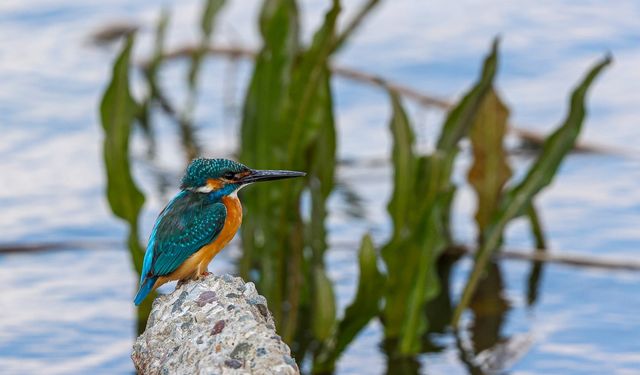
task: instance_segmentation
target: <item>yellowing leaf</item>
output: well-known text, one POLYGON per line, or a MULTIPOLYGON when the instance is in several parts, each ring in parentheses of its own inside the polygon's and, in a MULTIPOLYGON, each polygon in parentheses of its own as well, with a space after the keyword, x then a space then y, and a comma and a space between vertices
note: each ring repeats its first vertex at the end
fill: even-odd
POLYGON ((585 99, 588 90, 595 79, 606 66, 610 64, 611 59, 607 57, 592 68, 581 82, 574 90, 571 96, 568 114, 561 126, 545 140, 542 150, 537 159, 529 169, 523 180, 508 191, 500 202, 500 207, 486 233, 486 238, 479 250, 476 257, 476 262, 463 291, 460 301, 454 312, 452 325, 456 327, 463 312, 468 305, 475 291, 492 253, 497 250, 504 231, 508 223, 514 218, 525 212, 531 204, 534 196, 551 183, 563 159, 573 148, 581 129, 586 113, 585 99))
POLYGON ((511 176, 511 172, 503 145, 503 140, 506 133, 509 110, 502 102, 493 89, 484 98, 471 130, 470 135, 473 151, 473 164, 468 174, 468 180, 476 192, 477 200, 476 220, 480 239, 497 207, 504 185, 511 176))

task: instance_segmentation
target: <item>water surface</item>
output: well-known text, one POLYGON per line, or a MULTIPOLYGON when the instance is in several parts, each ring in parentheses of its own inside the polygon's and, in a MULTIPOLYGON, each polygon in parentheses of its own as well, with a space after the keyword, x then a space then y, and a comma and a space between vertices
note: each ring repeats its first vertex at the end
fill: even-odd
MULTIPOLYGON (((127 20, 144 24, 137 42, 137 59, 149 52, 151 29, 160 5, 151 1, 3 1, 0 5, 0 243, 87 242, 100 246, 71 245, 62 251, 0 255, 0 367, 7 373, 130 373, 133 369, 129 356, 133 335, 135 275, 122 242, 126 227, 111 215, 103 195, 104 179, 101 163, 101 134, 96 110, 116 49, 98 49, 88 44, 88 34, 108 21, 127 20)), ((640 108, 640 43, 640 4, 633 1, 575 3, 571 1, 512 3, 421 1, 385 1, 336 62, 374 73, 446 98, 457 98, 473 79, 494 35, 502 35, 502 63, 497 85, 511 106, 514 123, 540 130, 549 130, 562 119, 569 90, 593 62, 609 51, 616 62, 597 82, 589 99, 591 109, 583 140, 605 144, 633 153, 638 151, 640 108)), ((545 268, 537 304, 528 309, 524 295, 530 264, 510 261, 500 263, 506 298, 511 307, 502 324, 500 336, 528 343, 522 357, 509 370, 513 374, 556 373, 572 374, 635 373, 640 371, 638 274, 549 265, 545 268)), ((639 223, 640 203, 638 158, 596 155, 574 155, 563 166, 555 184, 538 200, 551 248, 583 254, 634 259, 640 242, 639 223)), ((354 249, 343 244, 357 244, 363 233, 370 230, 379 243, 385 239, 390 225, 384 209, 390 190, 391 170, 383 164, 378 167, 340 167, 339 177, 362 196, 366 217, 357 220, 346 214, 344 201, 338 193, 331 199, 330 236, 335 245, 328 254, 330 276, 335 282, 341 308, 351 299, 357 274, 354 249)), ((337 78, 335 85, 341 157, 358 160, 388 157, 389 139, 386 128, 390 110, 384 92, 337 78)), ((245 62, 232 69, 220 59, 206 66, 197 117, 208 156, 226 155, 233 148, 237 117, 224 111, 225 87, 234 86, 237 105, 251 67, 245 62)), ((338 362, 339 374, 383 373, 387 362, 379 347, 381 328, 373 321, 338 362)), ((216 41, 257 46, 258 42, 254 22, 258 1, 235 1, 224 13, 216 41)), ((423 374, 460 373, 466 371, 450 335, 433 338, 444 350, 418 358, 423 374)), ((147 195, 141 236, 147 237, 154 219, 177 185, 160 195, 153 169, 137 162, 136 174, 147 195)), ((193 21, 201 4, 196 1, 164 1, 173 11, 169 44, 175 46, 197 37, 193 21)), ((171 123, 160 123, 163 168, 176 182, 184 163, 171 123)), ((439 111, 418 108, 408 102, 421 148, 429 148, 442 115, 439 111)), ((475 236, 470 220, 474 205, 473 194, 464 187, 456 200, 456 239, 470 243, 475 236)), ((302 2, 306 38, 319 22, 327 3, 317 0, 302 2)), ((185 68, 178 63, 162 71, 172 97, 180 98, 185 68)), ((516 222, 509 230, 507 247, 531 248, 526 222, 516 222)), ((220 255, 212 265, 212 272, 231 272, 239 251, 235 246, 220 255)), ((467 258, 455 266, 451 283, 458 294, 471 264, 467 258)), ((134 141, 136 160, 140 160, 145 149, 134 141)), ((351 15, 357 4, 347 3, 344 10, 351 15)), ((457 173, 462 177, 466 167, 463 159, 457 173)))

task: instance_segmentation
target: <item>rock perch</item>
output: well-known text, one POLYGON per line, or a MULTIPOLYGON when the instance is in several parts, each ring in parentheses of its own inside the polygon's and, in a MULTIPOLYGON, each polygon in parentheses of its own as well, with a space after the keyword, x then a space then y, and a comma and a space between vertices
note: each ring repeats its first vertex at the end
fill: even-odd
POLYGON ((253 283, 244 283, 241 278, 225 275, 221 277, 210 275, 203 279, 182 284, 171 294, 159 297, 155 301, 144 333, 137 338, 133 348, 132 359, 139 374, 157 374, 299 374, 299 369, 290 354, 290 349, 275 332, 275 326, 265 298, 258 294, 253 283))

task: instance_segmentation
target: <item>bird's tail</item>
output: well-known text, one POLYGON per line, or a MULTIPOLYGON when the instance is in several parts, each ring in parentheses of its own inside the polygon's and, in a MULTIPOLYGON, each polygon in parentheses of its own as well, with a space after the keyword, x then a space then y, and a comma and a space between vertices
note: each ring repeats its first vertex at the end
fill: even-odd
POLYGON ((135 297, 134 301, 136 306, 138 306, 148 295, 153 289, 153 285, 154 286, 157 279, 157 277, 146 277, 140 286, 140 287, 135 297))

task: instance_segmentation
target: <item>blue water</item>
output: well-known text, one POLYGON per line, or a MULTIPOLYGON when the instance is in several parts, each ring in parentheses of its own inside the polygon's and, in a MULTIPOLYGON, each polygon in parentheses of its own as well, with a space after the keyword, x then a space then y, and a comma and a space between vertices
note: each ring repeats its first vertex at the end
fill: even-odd
MULTIPOLYGON (((133 335, 133 297, 135 277, 123 244, 125 225, 113 218, 104 199, 97 103, 107 78, 116 48, 99 49, 90 45, 88 34, 106 23, 127 20, 143 24, 135 52, 140 60, 149 52, 152 26, 161 6, 157 2, 42 0, 28 1, 7 0, 0 5, 0 243, 36 243, 52 241, 88 241, 107 245, 43 253, 0 255, 0 367, 2 373, 130 373, 133 369, 129 356, 133 335)), ((479 64, 495 35, 502 35, 502 62, 497 85, 511 107, 513 123, 537 130, 549 130, 562 119, 569 90, 594 61, 611 51, 616 62, 598 81, 589 97, 591 112, 585 127, 583 141, 612 146, 633 156, 574 155, 564 164, 555 184, 537 200, 551 249, 611 258, 635 259, 640 243, 639 147, 640 83, 640 4, 634 1, 576 3, 571 1, 508 3, 498 1, 426 2, 385 1, 335 62, 374 73, 451 100, 460 95, 478 73, 479 64)), ((502 330, 502 337, 523 338, 528 343, 520 359, 506 370, 514 374, 555 373, 571 374, 640 373, 638 273, 549 265, 544 270, 538 304, 528 309, 524 292, 530 264, 508 260, 501 263, 506 296, 511 306, 502 330)), ((385 92, 338 78, 335 82, 341 157, 349 158, 387 157, 389 149, 387 129, 389 109, 385 92)), ((208 156, 225 155, 234 149, 238 107, 251 65, 242 62, 234 71, 226 61, 218 60, 206 66, 197 117, 208 156), (225 111, 225 99, 236 106, 225 111)), ((390 225, 385 210, 391 173, 387 165, 374 168, 342 167, 338 176, 362 196, 366 219, 355 219, 346 214, 340 194, 332 196, 329 226, 332 244, 357 243, 364 232, 371 231, 378 242, 385 240, 390 225)), ((378 322, 372 322, 337 364, 339 374, 383 373, 387 361, 378 348, 382 333, 378 322)), ((215 41, 257 46, 254 22, 258 1, 234 1, 224 12, 215 41)), ((335 283, 341 308, 351 299, 357 274, 354 251, 337 246, 328 253, 329 273, 335 283)), ((194 19, 201 4, 196 1, 164 1, 173 10, 169 43, 172 47, 197 37, 194 19)), ((141 234, 146 237, 157 214, 174 190, 159 194, 152 169, 137 163, 136 174, 147 195, 141 234)), ((451 338, 441 337, 445 352, 420 356, 421 372, 433 374, 465 372, 451 338)), ((177 181, 184 162, 172 125, 160 122, 161 166, 177 181)), ((429 149, 443 113, 407 103, 418 132, 418 147, 429 149)), ((472 192, 463 187, 455 203, 456 238, 467 243, 475 238, 471 220, 475 203, 472 192)), ((305 39, 319 23, 327 2, 317 0, 302 2, 305 39)), ((524 249, 532 247, 525 221, 510 226, 506 247, 524 249)), ((234 245, 214 261, 212 272, 232 272, 239 250, 234 245)), ((452 282, 458 294, 471 263, 464 259, 455 269, 452 282)), ((165 82, 183 82, 184 68, 179 63, 162 71, 165 82)), ((185 87, 172 83, 169 95, 180 99, 185 87)), ((145 150, 137 140, 133 145, 137 161, 145 150)), ((347 3, 344 12, 352 14, 357 4, 347 3)), ((463 176, 468 161, 463 160, 457 173, 463 176)), ((516 158, 515 165, 522 166, 528 160, 516 158)))

